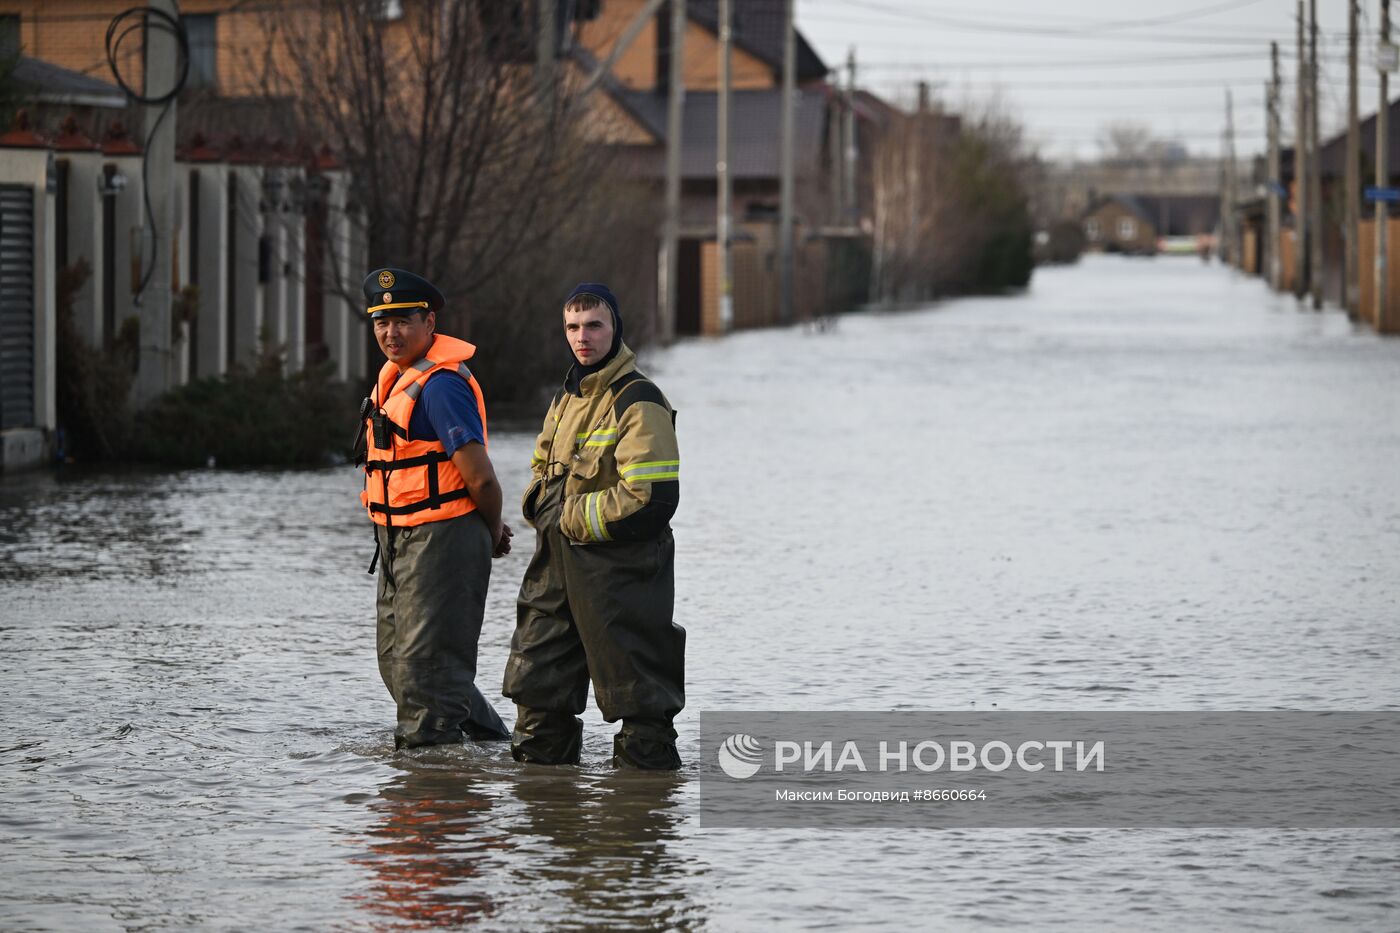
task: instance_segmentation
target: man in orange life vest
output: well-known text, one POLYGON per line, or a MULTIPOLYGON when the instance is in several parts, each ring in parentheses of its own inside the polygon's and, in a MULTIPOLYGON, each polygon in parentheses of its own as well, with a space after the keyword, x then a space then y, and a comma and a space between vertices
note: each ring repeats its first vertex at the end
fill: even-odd
POLYGON ((501 519, 502 493, 487 452, 486 412, 483 394, 467 363, 475 353, 474 345, 436 332, 436 314, 446 302, 441 292, 426 279, 401 269, 383 268, 370 273, 363 286, 374 335, 387 360, 361 410, 365 435, 365 487, 361 497, 375 526, 377 577, 377 645, 380 673, 397 706, 396 747, 414 747, 473 739, 507 739, 511 733, 475 684, 477 651, 492 560, 509 552, 512 532, 501 519))

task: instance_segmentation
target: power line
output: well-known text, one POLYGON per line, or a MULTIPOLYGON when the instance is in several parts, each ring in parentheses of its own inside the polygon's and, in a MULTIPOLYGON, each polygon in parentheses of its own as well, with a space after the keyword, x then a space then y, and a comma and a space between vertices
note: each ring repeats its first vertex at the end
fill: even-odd
POLYGON ((1105 91, 1155 89, 1175 89, 1186 88, 1219 89, 1235 86, 1258 87, 1261 83, 1259 79, 1252 77, 1225 78, 1113 81, 1107 83, 1101 80, 1044 82, 1026 79, 1025 83, 1004 82, 993 79, 978 79, 972 82, 961 79, 949 82, 949 86, 960 87, 971 85, 993 89, 1022 90, 1100 90, 1105 91))
POLYGON ((1227 52, 1180 55, 1144 56, 1135 58, 1084 60, 1042 60, 1038 61, 1010 60, 959 61, 931 58, 921 61, 875 61, 862 66, 867 70, 903 70, 923 68, 954 69, 975 68, 1019 70, 1024 69, 1046 70, 1063 69, 1075 70, 1118 67, 1154 67, 1158 65, 1197 64, 1204 62, 1267 62, 1268 55, 1266 50, 1262 52, 1227 52))
MULTIPOLYGON (((1137 28, 1183 22, 1193 19, 1204 18, 1215 14, 1258 4, 1261 0, 1226 0, 1205 7, 1152 17, 1129 20, 1102 20, 1080 17, 1061 17, 1061 22, 1078 20, 1080 25, 1073 27, 1075 31, 1098 32, 1137 28)), ((928 6, 921 6, 919 13, 910 9, 872 0, 844 0, 843 5, 859 7, 886 15, 917 18, 930 16, 928 6)), ((1040 28, 1054 29, 1068 27, 1056 27, 1052 18, 1051 25, 1040 28)), ((959 14, 965 11, 958 9, 950 11, 959 14)), ((934 10, 933 17, 940 15, 934 10)))
POLYGON ((1079 39, 1107 39, 1117 42, 1189 42, 1203 44, 1260 44, 1266 42, 1271 36, 1258 34, 1227 36, 1214 29, 1210 34, 1170 34, 1154 33, 1146 36, 1124 35, 1120 33, 1107 33, 1099 29, 1038 24, 1022 25, 1008 22, 971 19, 961 16, 924 11, 916 14, 911 12, 902 14, 903 22, 881 22, 862 17, 804 15, 804 22, 857 23, 868 27, 907 29, 910 24, 936 26, 944 28, 1004 35, 1011 34, 1028 35, 1046 38, 1079 39))

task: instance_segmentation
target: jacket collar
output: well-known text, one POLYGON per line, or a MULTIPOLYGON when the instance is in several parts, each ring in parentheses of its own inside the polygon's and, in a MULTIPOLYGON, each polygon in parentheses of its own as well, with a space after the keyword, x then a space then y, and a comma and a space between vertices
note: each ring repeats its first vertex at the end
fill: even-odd
MULTIPOLYGON (((577 382, 579 389, 576 395, 591 397, 601 394, 612 382, 635 369, 635 354, 624 342, 612 361, 603 369, 585 376, 577 382)), ((574 379, 566 377, 565 383, 566 391, 570 391, 569 387, 575 383, 574 379)), ((570 370, 571 377, 579 367, 575 364, 570 370)))
POLYGON ((385 398, 395 389, 402 390, 439 364, 465 362, 474 356, 476 348, 474 344, 443 334, 435 334, 423 358, 400 371, 394 363, 386 361, 380 372, 381 395, 385 398))

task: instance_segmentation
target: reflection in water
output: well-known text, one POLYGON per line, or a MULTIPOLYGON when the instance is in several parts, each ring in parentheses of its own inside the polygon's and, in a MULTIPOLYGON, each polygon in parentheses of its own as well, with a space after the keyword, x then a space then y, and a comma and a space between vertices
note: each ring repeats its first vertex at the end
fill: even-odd
POLYGON ((687 779, 674 772, 618 771, 589 776, 572 769, 526 766, 520 770, 512 791, 523 805, 524 824, 516 831, 533 837, 530 856, 514 873, 517 885, 562 896, 564 902, 553 906, 560 918, 584 918, 597 926, 624 925, 652 929, 690 929, 700 924, 700 910, 686 898, 702 871, 673 850, 682 818, 678 806, 687 779))
POLYGON ((481 882, 481 869, 492 848, 506 845, 497 826, 493 832, 491 799, 473 787, 470 778, 460 772, 407 760, 395 763, 403 770, 397 778, 380 789, 380 797, 370 805, 380 820, 370 832, 367 855, 356 861, 373 871, 372 894, 354 896, 365 910, 400 921, 410 929, 450 928, 492 914, 494 907, 481 882))
POLYGON ((611 772, 593 775, 576 769, 506 766, 501 770, 434 762, 397 755, 393 762, 399 773, 368 806, 377 821, 364 840, 365 853, 353 861, 371 872, 369 891, 350 898, 382 924, 409 929, 438 929, 491 920, 511 926, 522 909, 533 924, 621 925, 644 928, 691 929, 701 925, 701 911, 686 895, 703 870, 672 850, 679 839, 685 777, 672 773, 611 772))

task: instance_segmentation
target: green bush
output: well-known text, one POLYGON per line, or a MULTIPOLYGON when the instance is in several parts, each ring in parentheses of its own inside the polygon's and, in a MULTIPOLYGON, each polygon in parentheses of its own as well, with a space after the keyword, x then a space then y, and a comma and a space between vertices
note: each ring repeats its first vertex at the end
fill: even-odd
POLYGON ((1011 288, 1023 288, 1029 283, 1033 270, 1033 226, 1024 189, 1011 146, 998 135, 997 128, 982 123, 964 127, 955 144, 956 191, 962 200, 963 231, 977 244, 971 279, 962 283, 961 291, 996 292, 1011 288))
MULTIPOLYGON (((356 423, 357 393, 351 387, 331 381, 329 365, 285 376, 280 350, 266 350, 252 371, 235 367, 226 377, 200 380, 171 390, 133 417, 130 405, 140 327, 135 316, 126 318, 107 347, 94 348, 76 326, 74 300, 91 273, 87 262, 81 260, 57 274, 58 369, 57 398, 59 421, 65 436, 65 456, 78 461, 141 461, 176 466, 205 465, 211 456, 219 466, 288 466, 321 464, 346 454, 356 423)), ((198 293, 187 288, 172 307, 172 327, 178 337, 181 322, 196 313, 198 293)))
POLYGON ((330 381, 331 366, 311 368, 289 376, 283 373, 280 353, 267 352, 252 371, 236 368, 223 378, 198 380, 170 391, 137 415, 127 452, 131 459, 181 466, 204 465, 211 458, 220 466, 304 466, 333 462, 348 451, 356 422, 356 402, 352 388, 330 381))
POLYGON ((78 460, 110 460, 121 456, 123 444, 130 433, 129 396, 134 377, 139 333, 138 323, 134 317, 125 319, 108 347, 93 347, 77 327, 74 308, 76 296, 90 276, 90 267, 85 259, 58 271, 56 295, 57 327, 57 365, 56 396, 58 419, 65 439, 63 455, 78 460))
POLYGON ((1078 261, 1087 245, 1087 239, 1080 224, 1072 220, 1061 220, 1051 225, 1047 231, 1044 244, 1038 249, 1037 261, 1046 264, 1071 264, 1078 261))

